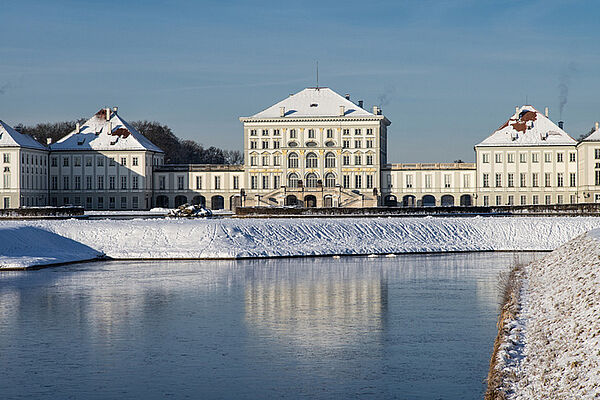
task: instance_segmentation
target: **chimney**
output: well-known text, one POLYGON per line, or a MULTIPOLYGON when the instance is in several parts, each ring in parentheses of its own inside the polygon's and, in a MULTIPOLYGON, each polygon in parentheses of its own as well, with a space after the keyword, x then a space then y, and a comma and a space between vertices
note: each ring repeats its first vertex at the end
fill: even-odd
POLYGON ((358 106, 361 108, 363 108, 363 100, 359 100, 358 102, 358 106))
POLYGON ((519 106, 516 106, 515 109, 515 111, 518 117, 518 115, 520 110, 519 106))
POLYGON ((564 121, 558 121, 558 127, 561 129, 563 129, 564 125, 564 121))
POLYGON ((117 113, 118 109, 117 105, 116 107, 115 105, 113 108, 114 113, 117 113))
POLYGON ((285 115, 285 107, 280 107, 280 117, 284 117, 285 115))
POLYGON ((344 116, 345 114, 345 105, 344 107, 343 105, 339 107, 340 112, 340 116, 344 116))
POLYGON ((345 94, 345 96, 346 100, 350 100, 350 94, 345 94))
POLYGON ((546 118, 550 117, 549 116, 549 108, 547 107, 545 107, 545 109, 544 113, 546 118))
POLYGON ((597 122, 599 121, 595 122, 595 130, 597 131, 599 128, 599 122, 597 122))
POLYGON ((106 109, 106 120, 109 121, 111 116, 111 110, 108 106, 106 109))
POLYGON ((52 139, 53 138, 49 137, 47 139, 47 145, 50 145, 52 143, 52 139))
POLYGON ((80 132, 80 124, 78 121, 76 124, 76 133, 79 134, 80 132))
POLYGON ((373 106, 373 110, 372 113, 376 115, 379 115, 379 107, 377 106, 373 106))

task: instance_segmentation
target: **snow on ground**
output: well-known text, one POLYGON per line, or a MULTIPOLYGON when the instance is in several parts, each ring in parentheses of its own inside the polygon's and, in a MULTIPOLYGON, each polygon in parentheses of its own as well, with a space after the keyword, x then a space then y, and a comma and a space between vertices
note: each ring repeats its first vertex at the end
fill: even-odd
POLYGON ((504 370, 505 386, 512 400, 545 399, 600 399, 600 231, 596 230, 586 235, 582 235, 562 246, 542 259, 532 263, 525 268, 526 277, 521 297, 521 311, 516 321, 508 321, 511 334, 498 356, 498 368, 504 370))
POLYGON ((0 268, 20 268, 38 265, 53 264, 68 262, 89 260, 100 257, 102 253, 76 241, 51 232, 45 229, 30 225, 24 224, 13 225, 9 224, 0 226, 0 268))
MULTIPOLYGON (((394 253, 495 250, 551 250, 584 232, 600 226, 600 218, 588 217, 499 217, 437 218, 336 218, 250 219, 198 219, 60 220, 0 221, 0 229, 31 227, 65 237, 114 258, 141 258, 158 259, 205 258, 210 259, 227 258, 287 256, 385 254, 394 253)), ((6 234, 7 240, 0 242, 0 265, 4 255, 18 256, 18 252, 10 250, 13 240, 6 234)), ((23 266, 32 265, 28 258, 23 257, 23 266)), ((36 240, 27 242, 35 249, 36 240)))

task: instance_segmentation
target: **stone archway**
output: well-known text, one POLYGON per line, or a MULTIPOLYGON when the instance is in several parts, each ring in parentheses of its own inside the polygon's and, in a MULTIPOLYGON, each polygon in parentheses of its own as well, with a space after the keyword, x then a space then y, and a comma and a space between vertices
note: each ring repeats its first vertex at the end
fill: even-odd
POLYGON ((305 207, 313 208, 317 206, 317 200, 315 196, 313 195, 307 195, 306 197, 305 195, 304 201, 305 207))
POLYGON ((432 195, 426 195, 422 197, 422 206, 427 207, 432 207, 436 206, 436 200, 434 196, 432 195))

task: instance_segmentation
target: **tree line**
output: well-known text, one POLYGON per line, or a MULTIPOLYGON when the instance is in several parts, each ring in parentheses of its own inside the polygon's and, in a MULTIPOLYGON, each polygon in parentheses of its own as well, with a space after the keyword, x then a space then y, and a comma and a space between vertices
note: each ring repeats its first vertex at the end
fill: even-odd
MULTIPOLYGON (((237 150, 224 150, 213 146, 206 148, 194 140, 183 140, 177 137, 168 126, 157 122, 144 120, 129 123, 140 133, 163 150, 165 154, 165 163, 176 164, 243 164, 243 153, 237 150)), ((78 120, 57 122, 53 123, 40 123, 33 125, 27 125, 19 124, 14 127, 18 132, 29 135, 41 143, 46 144, 48 137, 53 143, 59 140, 76 129, 76 123, 83 124, 86 120, 80 119, 78 120)))

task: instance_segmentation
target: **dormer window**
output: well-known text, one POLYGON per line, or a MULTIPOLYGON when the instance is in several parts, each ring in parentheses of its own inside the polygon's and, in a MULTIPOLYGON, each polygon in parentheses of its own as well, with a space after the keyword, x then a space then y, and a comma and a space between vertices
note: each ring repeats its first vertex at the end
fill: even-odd
POLYGON ((319 105, 316 103, 312 103, 311 102, 310 107, 316 107, 319 105))

